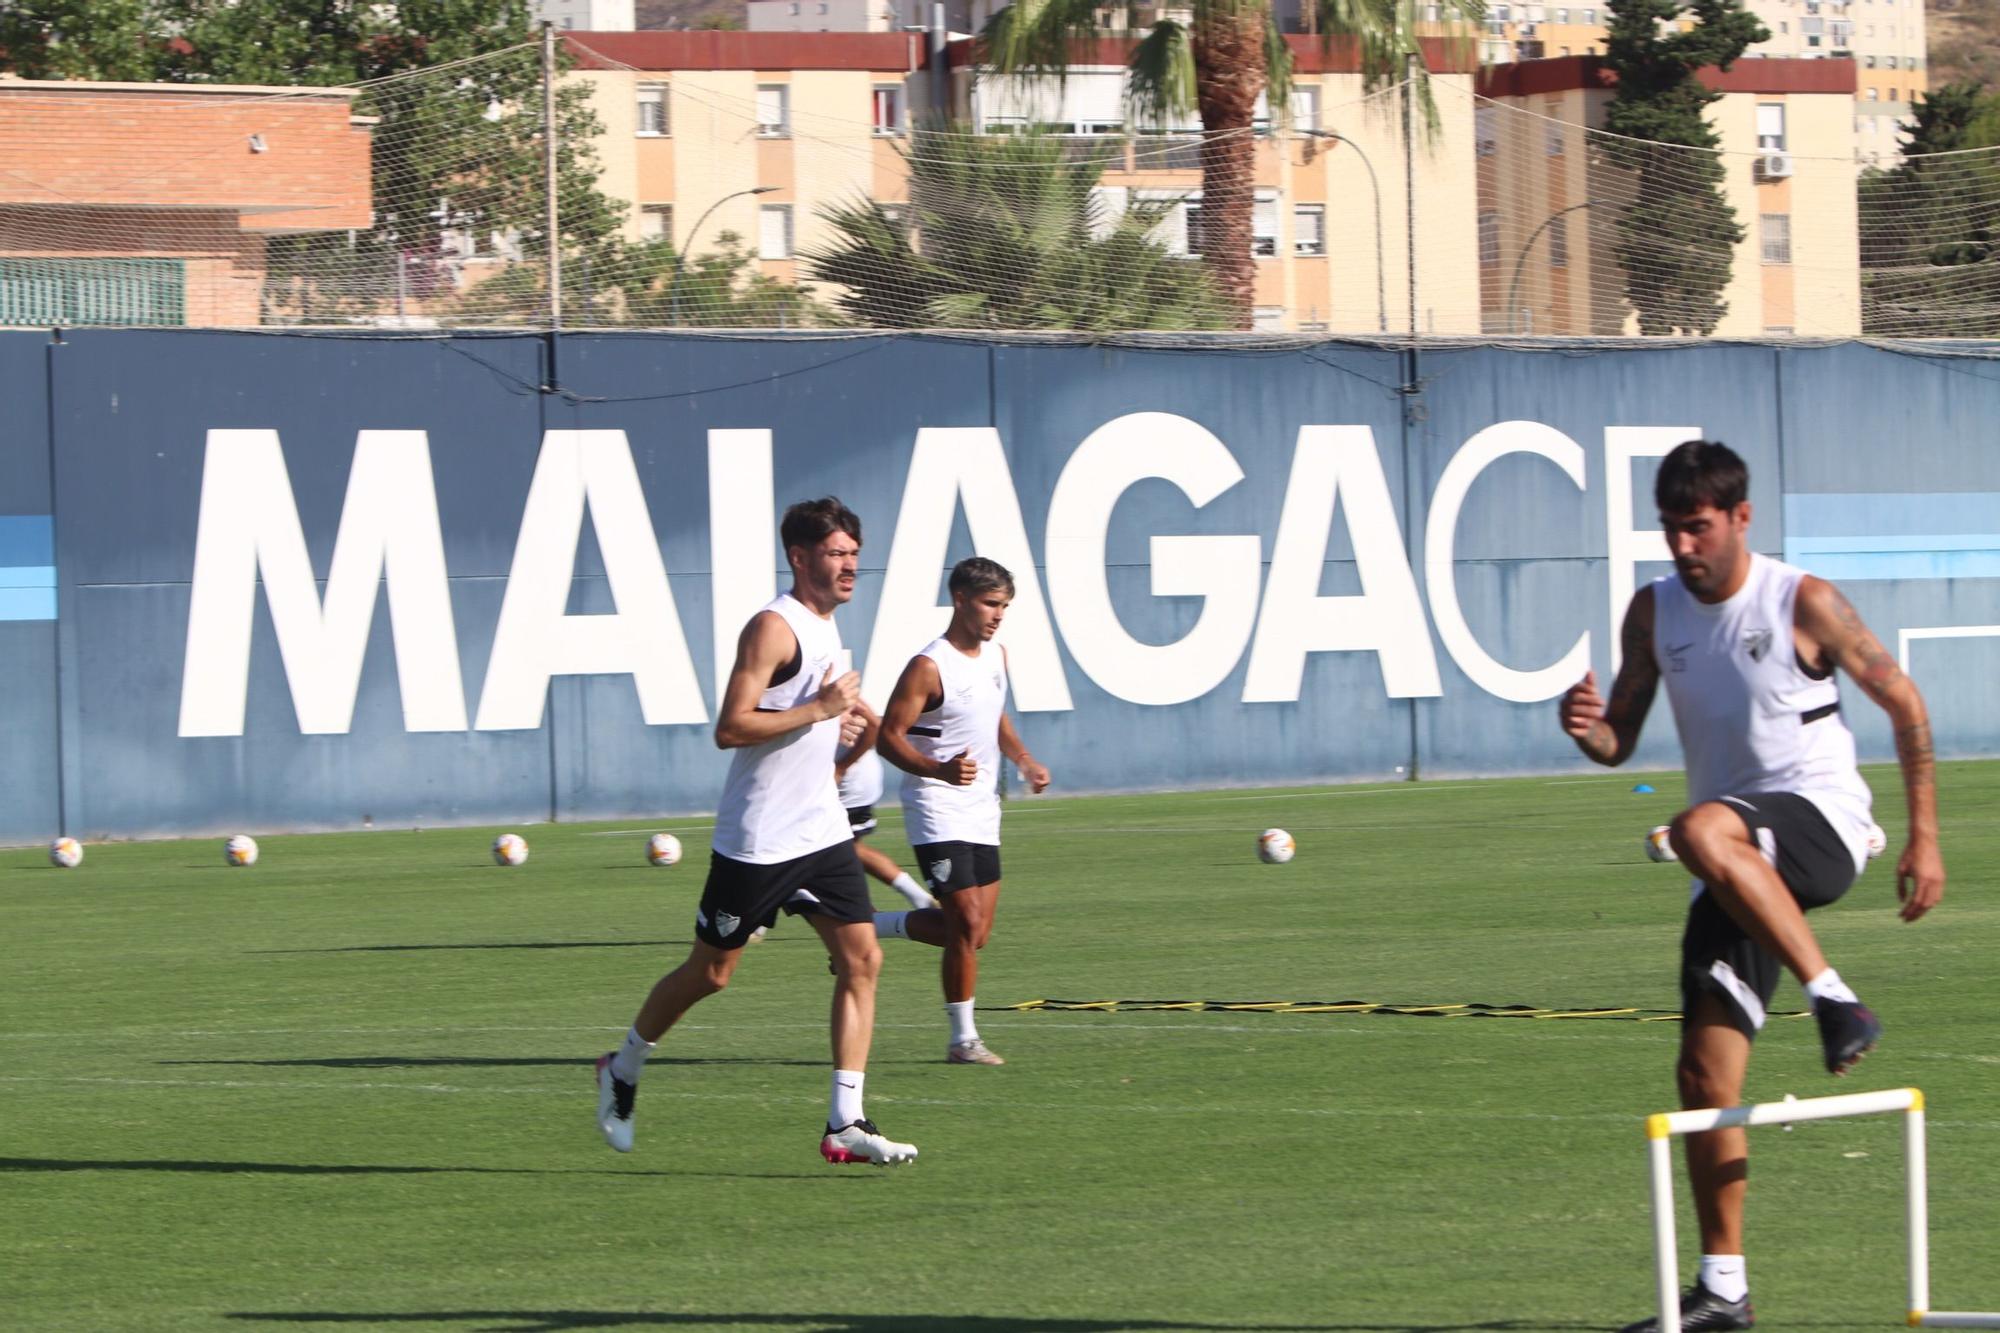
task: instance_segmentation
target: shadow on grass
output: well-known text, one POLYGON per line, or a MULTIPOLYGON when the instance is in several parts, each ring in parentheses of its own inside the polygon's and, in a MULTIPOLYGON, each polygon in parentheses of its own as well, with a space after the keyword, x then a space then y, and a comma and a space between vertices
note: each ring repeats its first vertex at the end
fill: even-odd
MULTIPOLYGON (((762 1180, 860 1180, 870 1178, 862 1173, 814 1172, 809 1173, 677 1171, 595 1168, 557 1170, 466 1166, 402 1166, 355 1164, 319 1164, 176 1159, 108 1160, 0 1157, 0 1173, 151 1172, 210 1174, 363 1176, 484 1175, 565 1177, 572 1176, 628 1176, 762 1180)), ((257 1317, 362 1321, 364 1316, 328 1315, 274 1315, 257 1317)), ((433 1317, 416 1315, 384 1315, 383 1319, 413 1319, 433 1317)))
POLYGON ((490 950, 556 950, 573 949, 652 948, 689 945, 689 940, 620 940, 616 941, 551 941, 425 944, 387 944, 364 946, 344 946, 308 949, 264 950, 248 951, 250 956, 376 952, 490 950))
POLYGON ((475 1323, 488 1333, 561 1333, 566 1330, 642 1327, 698 1327, 811 1328, 833 1333, 1526 1333, 1530 1330, 1596 1330, 1598 1325, 1520 1320, 1433 1324, 1386 1322, 1288 1324, 1155 1320, 1112 1320, 1006 1316, 749 1313, 662 1313, 630 1311, 527 1311, 470 1310, 425 1312, 232 1312, 231 1320, 312 1324, 475 1323))
MULTIPOLYGON (((161 1060, 153 1063, 166 1067, 217 1066, 283 1068, 372 1069, 415 1068, 507 1068, 536 1067, 591 1068, 596 1057, 571 1055, 560 1057, 502 1057, 378 1056, 272 1059, 161 1060)), ((826 1068, 827 1059, 788 1059, 757 1057, 680 1057, 666 1055, 653 1057, 648 1063, 652 1067, 671 1065, 746 1065, 826 1068)))

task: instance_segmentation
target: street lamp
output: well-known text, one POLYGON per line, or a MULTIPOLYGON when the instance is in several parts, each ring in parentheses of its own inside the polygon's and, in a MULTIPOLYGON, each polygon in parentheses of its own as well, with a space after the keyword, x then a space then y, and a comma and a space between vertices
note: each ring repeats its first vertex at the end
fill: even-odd
POLYGON ((1348 144, 1362 161, 1370 178, 1374 210, 1374 218, 1378 297, 1378 332, 1387 333, 1382 219, 1379 183, 1371 161, 1355 141, 1336 132, 1311 129, 1295 131, 1306 136, 1348 144))
POLYGON ((1514 322, 1516 308, 1515 304, 1522 265, 1535 240, 1555 221, 1569 213, 1591 207, 1601 201, 1587 200, 1557 211, 1545 218, 1523 243, 1517 252, 1511 274, 1506 304, 1503 308, 1507 313, 1510 325, 1514 322))
POLYGON ((676 326, 679 322, 678 285, 688 251, 692 249, 694 240, 701 227, 712 213, 724 203, 734 198, 775 192, 779 187, 765 186, 740 190, 723 196, 714 201, 697 219, 688 232, 686 246, 677 251, 675 263, 670 278, 669 301, 669 321, 676 326))

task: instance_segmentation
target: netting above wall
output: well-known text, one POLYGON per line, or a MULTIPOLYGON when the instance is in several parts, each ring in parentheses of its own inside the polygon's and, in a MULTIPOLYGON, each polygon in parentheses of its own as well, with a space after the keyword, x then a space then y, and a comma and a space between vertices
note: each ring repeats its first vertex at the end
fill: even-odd
POLYGON ((1113 95, 1059 97, 1045 116, 963 84, 956 121, 927 119, 930 73, 922 67, 807 77, 636 69, 600 60, 557 81, 556 254, 550 255, 541 49, 535 45, 349 88, 253 89, 0 82, 0 325, 910 329, 1170 334, 1243 328, 1307 336, 2000 336, 2000 149, 1916 158, 1885 171, 1861 166, 1848 98, 1730 96, 1712 110, 1720 152, 1647 144, 1585 128, 1602 110, 1584 90, 1493 99, 1476 95, 1464 76, 1435 77, 1436 130, 1406 134, 1400 86, 1366 94, 1356 76, 1303 76, 1292 104, 1239 132, 1138 132, 1113 95))

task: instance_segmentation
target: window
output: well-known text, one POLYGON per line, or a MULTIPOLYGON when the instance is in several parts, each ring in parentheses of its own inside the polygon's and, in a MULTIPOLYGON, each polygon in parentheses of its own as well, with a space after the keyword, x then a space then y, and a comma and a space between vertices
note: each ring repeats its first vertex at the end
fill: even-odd
POLYGON ((1564 46, 1560 48, 1560 56, 1567 57, 1571 55, 1571 48, 1564 46))
POLYGON ((1553 21, 1558 24, 1568 24, 1570 12, 1568 8, 1557 8, 1554 12, 1554 17, 1553 21))
POLYGON ((1479 262, 1483 264, 1497 264, 1499 260, 1499 216, 1497 211, 1487 210, 1478 215, 1478 244, 1479 262))
POLYGON ((762 137, 787 137, 789 133, 789 88, 784 85, 759 85, 756 102, 758 125, 757 133, 762 137))
POLYGON ((1780 102, 1759 102, 1756 108, 1756 129, 1758 150, 1765 152, 1783 152, 1787 149, 1785 104, 1780 102))
POLYGON ((1592 8, 1586 8, 1581 11, 1582 15, 1582 22, 1587 25, 1595 25, 1597 22, 1597 11, 1592 8))
POLYGON ((1552 157, 1564 156, 1567 133, 1567 126, 1561 121, 1561 104, 1557 102, 1548 102, 1544 104, 1545 155, 1552 157))
POLYGON ((1252 331, 1263 332, 1282 332, 1284 327, 1284 307, 1258 306, 1253 308, 1253 316, 1252 331))
POLYGON ((1294 247, 1296 255, 1304 257, 1325 256, 1324 204, 1301 204, 1295 206, 1293 213, 1294 247))
POLYGON ((669 131, 666 84, 639 84, 637 91, 637 134, 641 136, 654 137, 667 135, 669 131))
POLYGON ((650 243, 671 242, 673 208, 671 204, 642 204, 639 216, 639 235, 641 240, 650 243))
POLYGON ((759 214, 759 259, 779 260, 791 258, 792 253, 792 206, 787 204, 761 206, 759 214))
POLYGON ((1898 69, 1898 57, 1892 54, 1886 57, 1886 68, 1891 70, 1898 69))
POLYGON ((1869 87, 1864 90, 1864 101, 1873 102, 1878 100, 1878 90, 1874 87, 1869 87))
POLYGON ((1482 157, 1494 155, 1497 149, 1497 109, 1490 107, 1482 107, 1475 110, 1475 128, 1476 154, 1482 157))
POLYGON ((1316 132, 1320 127, 1321 89, 1315 85, 1300 85, 1294 87, 1291 102, 1293 132, 1303 133, 1316 132))
POLYGON ((1184 204, 1182 208, 1183 227, 1179 245, 1175 245, 1171 237, 1168 242, 1168 251, 1182 253, 1192 257, 1199 257, 1204 250, 1201 219, 1201 209, 1197 198, 1184 204))
POLYGON ((1869 69, 1876 68, 1877 59, 1873 54, 1863 55, 1863 67, 1869 69))
POLYGON ((1785 35, 1789 33, 1789 26, 1788 21, 1780 20, 1779 27, 1779 31, 1781 35, 1785 35))
POLYGON ((1552 220, 1548 228, 1549 266, 1554 269, 1567 269, 1569 256, 1567 241, 1567 217, 1559 216, 1552 220))
POLYGON ((1509 22, 1512 16, 1510 4, 1501 3, 1492 5, 1488 11, 1489 19, 1502 23, 1509 22))
POLYGON ((1427 4, 1424 9, 1424 17, 1425 21, 1433 23, 1439 22, 1441 18, 1441 4, 1427 4))
POLYGON ((1275 193, 1260 191, 1253 202, 1252 231, 1252 255, 1259 257, 1275 257, 1277 253, 1278 239, 1279 204, 1275 193))
POLYGON ((877 136, 893 136, 901 134, 904 128, 903 88, 895 85, 878 85, 873 88, 873 129, 877 136))
POLYGON ((1761 261, 1766 264, 1788 264, 1792 262, 1791 245, 1788 214, 1764 214, 1760 216, 1761 261))

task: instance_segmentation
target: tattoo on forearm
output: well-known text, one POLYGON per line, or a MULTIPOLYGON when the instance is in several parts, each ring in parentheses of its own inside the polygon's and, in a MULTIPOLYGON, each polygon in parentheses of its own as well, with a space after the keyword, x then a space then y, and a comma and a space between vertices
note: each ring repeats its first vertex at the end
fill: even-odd
POLYGON ((1934 762, 1934 748, 1929 724, 1926 719, 1896 729, 1895 739, 1898 756, 1907 782, 1921 781, 1927 785, 1933 780, 1934 762))

